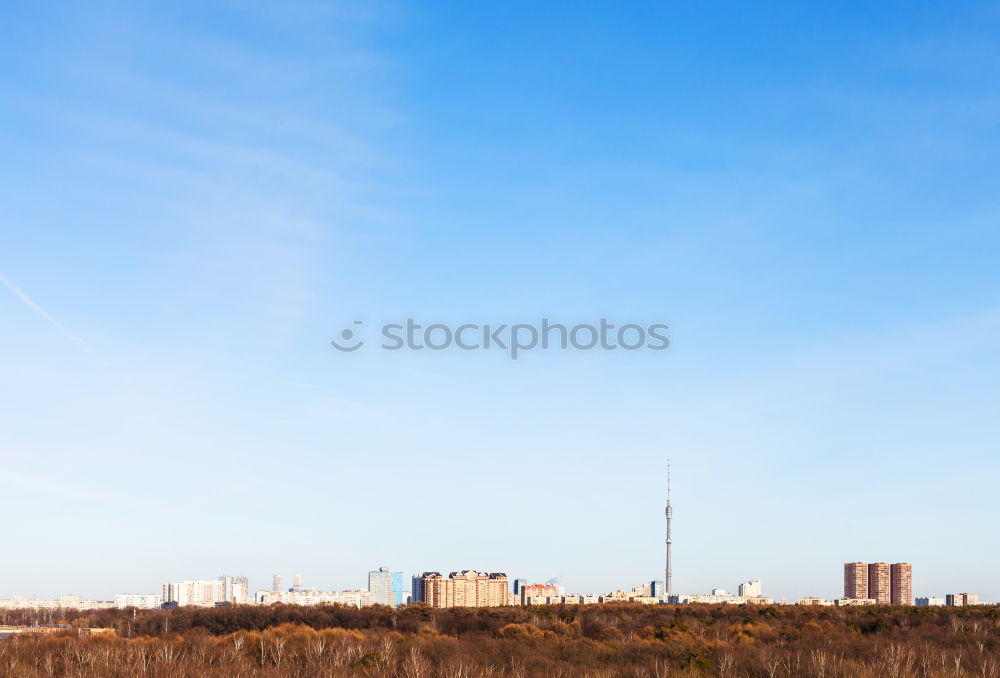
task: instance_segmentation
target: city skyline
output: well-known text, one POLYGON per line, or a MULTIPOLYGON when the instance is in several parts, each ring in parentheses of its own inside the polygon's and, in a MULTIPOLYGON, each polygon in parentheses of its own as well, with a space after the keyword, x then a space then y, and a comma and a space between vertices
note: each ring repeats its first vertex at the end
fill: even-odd
POLYGON ((323 590, 304 585, 302 575, 295 575, 293 586, 280 591, 280 578, 275 574, 271 589, 251 591, 248 579, 242 576, 222 575, 213 579, 163 582, 161 594, 119 593, 110 601, 86 599, 76 594, 65 594, 56 599, 0 598, 0 610, 33 609, 39 610, 128 608, 151 609, 174 606, 215 607, 222 605, 268 605, 278 604, 305 606, 336 604, 361 608, 376 605, 402 607, 412 604, 423 604, 437 608, 462 607, 486 607, 633 602, 648 604, 695 604, 843 606, 937 606, 1000 605, 983 599, 978 593, 950 593, 943 596, 912 596, 912 565, 908 563, 865 563, 857 561, 843 564, 844 596, 836 599, 807 595, 793 601, 766 596, 761 579, 741 580, 735 594, 717 586, 708 593, 668 594, 663 581, 652 580, 628 589, 624 587, 603 593, 570 591, 555 582, 528 584, 526 579, 508 577, 506 573, 462 569, 450 572, 446 577, 435 570, 412 575, 407 589, 405 573, 384 567, 369 571, 367 589, 323 590))
MULTIPOLYGON (((323 589, 303 586, 303 574, 297 573, 292 577, 293 585, 286 590, 282 588, 283 576, 277 572, 270 576, 270 589, 256 588, 256 595, 246 576, 223 575, 209 580, 168 581, 162 585, 161 601, 208 600, 224 600, 241 604, 258 603, 292 602, 294 598, 286 595, 265 595, 263 599, 260 594, 309 593, 323 594, 309 603, 342 601, 340 594, 352 594, 363 590, 373 593, 363 604, 401 604, 410 591, 424 590, 424 580, 431 575, 449 585, 456 574, 464 576, 462 571, 453 572, 449 578, 442 578, 438 572, 426 571, 412 574, 412 589, 405 589, 406 571, 395 571, 382 566, 367 572, 366 587, 332 588, 323 589)), ((916 599, 935 600, 944 595, 925 592, 923 596, 915 596, 912 587, 912 567, 910 563, 865 562, 857 561, 843 564, 843 599, 865 601, 881 605, 913 605, 916 599)), ((651 580, 654 596, 656 586, 662 586, 667 599, 678 592, 671 590, 672 570, 672 533, 671 466, 667 459, 666 507, 665 578, 662 582, 651 580)), ((680 602, 705 602, 733 595, 713 584, 710 594, 694 591, 681 592, 680 602)), ((761 579, 752 579, 738 583, 738 597, 761 598, 761 579)), ((778 598, 787 602, 798 599, 833 600, 834 596, 815 596, 816 588, 790 596, 784 594, 778 598)), ((16 592, 8 596, 0 595, 0 599, 57 599, 59 596, 29 596, 16 592)), ((138 591, 116 592, 113 597, 136 596, 143 598, 154 594, 138 591)), ((530 581, 521 577, 509 578, 512 594, 518 593, 518 585, 530 581)), ((579 593, 598 596, 603 592, 625 589, 618 582, 618 587, 584 591, 579 593)), ((1000 597, 988 592, 984 595, 975 594, 975 599, 990 603, 995 596, 1000 603, 1000 597)), ((88 597, 62 591, 58 595, 88 597)), ((506 574, 500 574, 507 583, 506 574)), ((434 597, 447 595, 434 593, 434 597)))
MULTIPOLYGON (((294 597, 286 595, 265 595, 262 599, 261 594, 316 593, 308 604, 362 600, 357 598, 343 598, 342 594, 352 594, 363 590, 373 593, 360 604, 400 604, 411 591, 424 590, 424 580, 429 574, 450 585, 455 574, 463 575, 463 571, 452 572, 451 577, 445 578, 433 571, 412 574, 412 589, 404 589, 407 573, 382 567, 367 572, 366 587, 316 588, 304 587, 302 573, 294 573, 292 587, 282 589, 283 575, 275 572, 270 577, 271 589, 249 587, 249 578, 224 575, 208 580, 168 581, 162 585, 161 601, 207 600, 218 599, 241 604, 260 603, 292 602, 294 597), (242 594, 233 594, 237 583, 242 594)), ((924 592, 923 596, 915 597, 912 586, 912 567, 911 563, 864 562, 856 561, 843 564, 843 599, 871 600, 873 604, 913 605, 916 598, 927 600, 944 599, 939 592, 924 592)), ((672 575, 672 508, 671 465, 669 458, 666 463, 666 504, 665 578, 662 582, 652 581, 653 587, 662 586, 667 598, 678 592, 671 590, 672 575)), ((680 602, 704 602, 723 599, 730 595, 713 583, 710 594, 694 591, 681 592, 680 602)), ((737 587, 739 597, 761 598, 761 579, 741 580, 737 587)), ((787 602, 815 597, 816 588, 790 595, 783 595, 778 598, 787 602)), ((26 596, 19 591, 7 596, 0 594, 0 599, 56 599, 56 596, 26 596)), ((620 582, 615 587, 579 592, 583 594, 598 596, 613 590, 625 591, 620 582)), ((115 592, 114 599, 130 596, 145 598, 153 594, 137 591, 115 592)), ((512 594, 517 593, 518 584, 529 580, 517 577, 509 579, 512 594)), ((990 603, 995 594, 988 593, 984 595, 975 594, 975 599, 990 603)), ((834 596, 819 595, 815 600, 834 600, 834 596)), ((80 594, 61 591, 60 596, 80 594)), ((433 593, 434 598, 447 594, 433 593)))
MULTIPOLYGON (((282 575, 272 574, 270 589, 252 588, 246 576, 222 575, 214 579, 202 580, 167 581, 162 586, 160 601, 190 604, 227 602, 237 604, 260 604, 283 603, 311 604, 355 601, 358 606, 377 604, 400 606, 412 595, 414 601, 450 601, 442 607, 463 606, 460 601, 468 599, 475 601, 480 592, 474 587, 464 594, 461 588, 457 594, 448 588, 471 577, 489 580, 491 586, 501 580, 505 589, 524 603, 525 593, 520 589, 538 589, 528 596, 549 596, 556 588, 565 596, 566 586, 557 586, 555 578, 541 585, 522 577, 508 577, 504 572, 453 571, 446 577, 436 570, 413 574, 407 589, 407 573, 380 566, 367 572, 367 588, 327 589, 304 586, 302 574, 294 574, 292 587, 282 589, 282 575), (369 593, 367 597, 345 598, 343 594, 357 594, 360 590, 369 593)), ((959 594, 913 596, 912 563, 854 562, 843 563, 843 599, 849 604, 898 605, 908 606, 926 604, 930 600, 949 600, 959 594)), ((713 587, 710 593, 692 591, 676 594, 662 581, 652 580, 645 583, 643 596, 657 598, 664 602, 741 602, 735 598, 758 601, 790 603, 794 600, 801 601, 833 601, 834 597, 817 596, 813 593, 797 595, 794 599, 764 597, 761 579, 740 580, 735 596, 720 587, 713 587)), ((115 601, 124 597, 145 599, 155 594, 130 591, 115 593, 115 601)), ((573 595, 601 596, 613 590, 577 591, 573 595)), ((991 595, 962 593, 984 603, 991 603, 991 595)), ((33 598, 19 594, 6 599, 0 596, 0 601, 33 598)), ((613 591, 624 592, 625 588, 619 584, 613 591)), ((473 602, 468 606, 478 606, 483 603, 473 602)), ((491 602, 487 604, 516 604, 491 602)))

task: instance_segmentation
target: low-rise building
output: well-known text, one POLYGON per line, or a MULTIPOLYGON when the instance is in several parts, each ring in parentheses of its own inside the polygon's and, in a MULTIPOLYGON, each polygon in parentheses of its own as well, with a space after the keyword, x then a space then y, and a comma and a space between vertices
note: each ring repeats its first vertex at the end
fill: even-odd
POLYGON ((131 608, 144 609, 156 609, 162 606, 162 596, 155 594, 117 594, 114 599, 114 604, 116 608, 121 609, 131 608))
POLYGON ((979 598, 977 594, 967 593, 959 593, 955 594, 947 594, 946 599, 946 605, 950 607, 970 606, 979 604, 979 598))
POLYGON ((630 602, 645 604, 658 604, 662 602, 660 598, 649 595, 644 596, 634 596, 629 599, 630 602))
POLYGON ((75 594, 67 594, 55 599, 48 599, 26 598, 18 596, 8 599, 0 600, 0 609, 30 609, 37 610, 50 609, 81 610, 110 609, 115 607, 115 603, 111 601, 100 601, 82 598, 75 594))
POLYGON ((620 589, 603 595, 599 596, 599 602, 605 603, 606 602, 626 602, 637 594, 620 589))
POLYGON ((768 605, 773 604, 773 599, 768 597, 759 596, 749 597, 732 595, 721 589, 714 589, 712 594, 674 594, 669 597, 669 603, 676 604, 733 604, 740 605, 745 604, 768 605))
POLYGON ((519 604, 523 605, 538 604, 548 604, 544 603, 532 602, 533 599, 542 598, 555 598, 561 595, 559 588, 553 585, 547 585, 538 584, 534 585, 523 585, 519 586, 519 593, 520 597, 519 604))
POLYGON ((804 597, 797 600, 797 605, 816 606, 833 606, 833 601, 819 597, 804 597))
POLYGON ((278 603, 282 604, 311 606, 325 604, 338 604, 361 608, 376 604, 376 595, 366 590, 352 590, 324 592, 313 590, 301 590, 299 591, 256 591, 255 600, 257 604, 268 605, 278 603))
POLYGON ((635 596, 651 596, 654 587, 652 581, 635 587, 630 592, 635 596))
POLYGON ((944 606, 946 602, 944 597, 919 597, 915 599, 915 605, 923 607, 932 606, 944 606))

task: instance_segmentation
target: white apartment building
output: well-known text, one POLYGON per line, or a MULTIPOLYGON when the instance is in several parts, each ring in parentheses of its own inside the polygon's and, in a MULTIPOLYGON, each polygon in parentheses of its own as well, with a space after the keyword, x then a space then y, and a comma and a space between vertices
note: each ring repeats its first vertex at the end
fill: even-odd
POLYGON ((177 582, 167 582, 162 585, 162 599, 164 603, 175 603, 179 606, 213 606, 217 603, 226 602, 224 584, 220 579, 214 580, 188 580, 177 582))
POLYGON ((919 597, 915 599, 915 606, 944 606, 946 601, 944 597, 919 597))
POLYGON ((738 595, 741 597, 762 597, 762 584, 760 579, 754 579, 739 584, 738 591, 738 595))
POLYGON ((31 609, 35 610, 50 609, 69 609, 78 610, 109 609, 115 606, 114 602, 84 599, 74 594, 67 594, 55 599, 46 599, 26 598, 18 596, 8 599, 0 600, 0 609, 31 609))
POLYGON ((669 603, 674 604, 689 604, 693 603, 712 604, 734 604, 738 605, 743 604, 770 605, 774 602, 772 598, 760 596, 739 596, 730 594, 722 589, 713 589, 713 593, 709 594, 674 594, 669 597, 669 603))
POLYGON ((250 602, 248 578, 241 576, 222 575, 218 578, 222 582, 223 588, 223 600, 235 605, 246 604, 250 602))
POLYGON ((268 605, 276 603, 307 606, 325 604, 338 604, 359 607, 373 606, 376 602, 376 597, 372 592, 364 590, 354 590, 323 592, 310 590, 308 591, 256 591, 255 600, 257 604, 268 605))
POLYGON ((116 608, 121 609, 131 608, 144 609, 158 609, 162 604, 163 600, 161 596, 156 594, 117 594, 114 599, 114 604, 116 608))
POLYGON ((162 603, 175 603, 179 606, 212 606, 223 603, 238 604, 246 604, 250 603, 248 581, 246 577, 240 577, 229 575, 223 575, 214 580, 189 580, 164 583, 162 589, 162 603))

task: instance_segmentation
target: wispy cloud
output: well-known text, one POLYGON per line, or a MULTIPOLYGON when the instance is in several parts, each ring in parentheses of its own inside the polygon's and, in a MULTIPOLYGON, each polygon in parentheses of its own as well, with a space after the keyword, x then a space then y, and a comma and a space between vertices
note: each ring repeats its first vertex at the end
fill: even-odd
POLYGON ((74 334, 36 302, 26 293, 18 287, 0 272, 0 282, 5 286, 24 304, 39 315, 66 337, 76 344, 82 351, 90 352, 90 347, 85 341, 74 334))
POLYGON ((35 497, 47 496, 76 502, 81 501, 96 505, 127 506, 131 509, 139 509, 162 514, 170 514, 173 510, 167 505, 144 496, 116 493, 108 490, 105 486, 76 479, 59 479, 50 475, 43 476, 0 468, 0 485, 10 491, 19 491, 35 497))

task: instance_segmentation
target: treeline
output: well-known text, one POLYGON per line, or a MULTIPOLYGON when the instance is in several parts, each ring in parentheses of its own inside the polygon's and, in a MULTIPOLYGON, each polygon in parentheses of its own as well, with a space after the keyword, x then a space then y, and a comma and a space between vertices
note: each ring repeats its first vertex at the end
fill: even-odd
POLYGON ((221 676, 236 678, 355 678, 381 676, 388 678, 477 678, 481 676, 524 678, 661 678, 665 676, 718 676, 722 678, 945 678, 959 677, 1000 678, 1000 607, 949 608, 744 606, 604 604, 583 606, 552 606, 437 610, 415 605, 404 609, 276 606, 267 607, 179 608, 151 611, 112 610, 78 613, 67 619, 74 628, 46 636, 18 637, 0 642, 0 676, 15 678, 65 677, 70 678, 203 678, 221 676), (116 636, 87 636, 78 630, 93 627, 115 628, 116 636))

